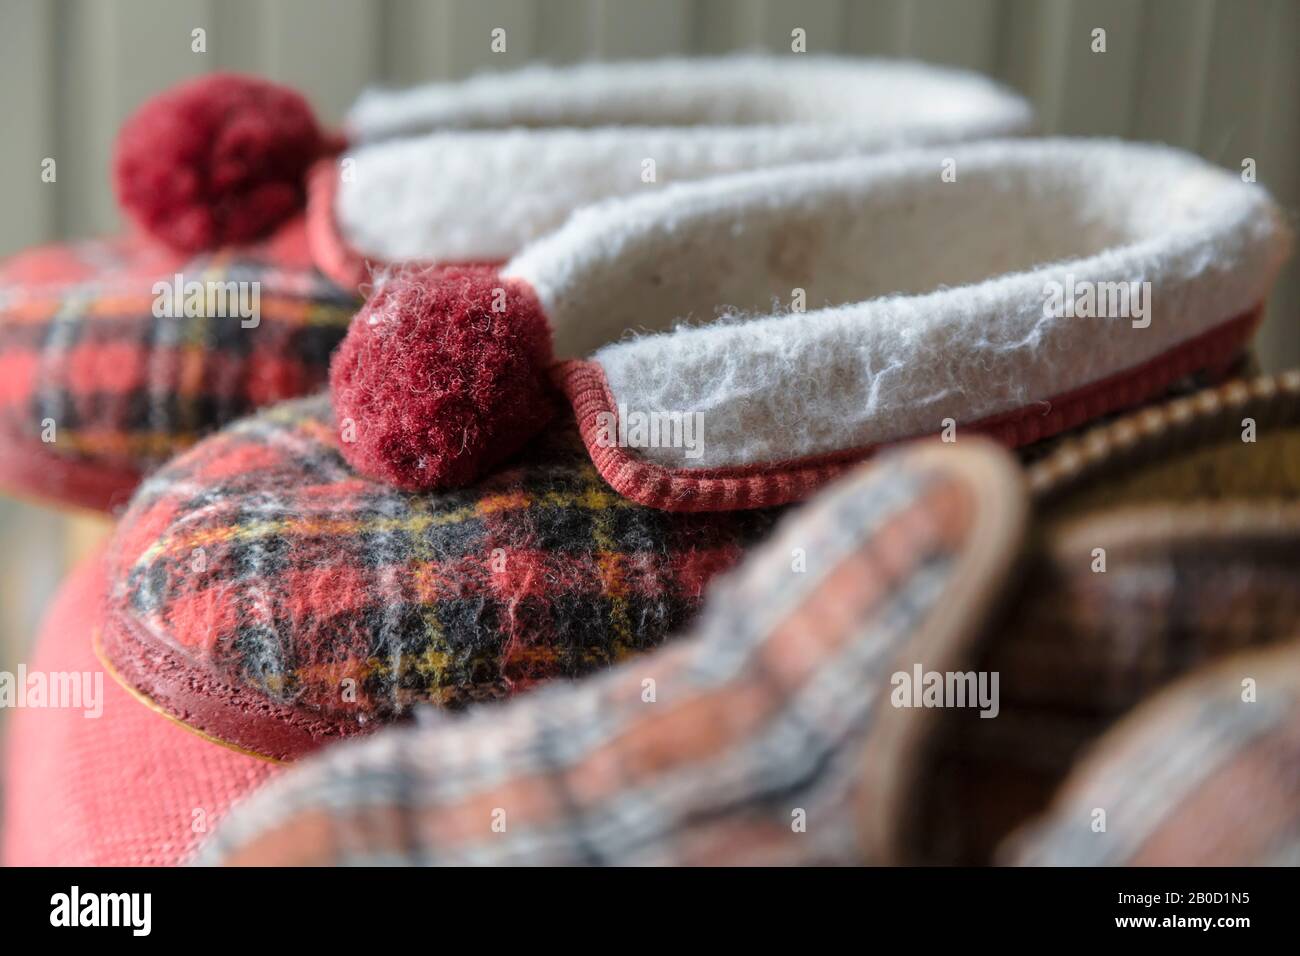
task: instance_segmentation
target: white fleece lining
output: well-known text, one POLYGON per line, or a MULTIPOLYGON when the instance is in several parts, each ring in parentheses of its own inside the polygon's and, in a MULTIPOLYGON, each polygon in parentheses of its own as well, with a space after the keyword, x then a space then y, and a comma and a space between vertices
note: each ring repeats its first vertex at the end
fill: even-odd
POLYGON ((347 154, 353 174, 340 181, 333 212, 343 238, 364 256, 389 262, 501 260, 562 223, 572 210, 591 202, 721 173, 1028 131, 1033 114, 1022 99, 978 75, 906 62, 830 58, 741 56, 726 58, 537 68, 361 98, 350 119, 357 145, 347 154), (645 160, 655 161, 654 179, 647 182, 645 160))
POLYGON ((908 61, 802 55, 786 56, 745 54, 724 57, 588 63, 561 67, 535 66, 511 72, 483 74, 461 82, 431 84, 399 91, 366 91, 349 113, 347 124, 354 141, 371 141, 438 130, 519 127, 680 126, 730 126, 845 123, 884 127, 923 125, 971 130, 991 122, 1026 125, 1032 117, 1025 101, 978 74, 908 61))
POLYGON ((701 412, 704 453, 688 459, 681 448, 645 448, 638 453, 667 467, 708 468, 759 464, 825 454, 941 430, 945 417, 965 423, 1046 400, 1138 365, 1256 305, 1264 298, 1289 250, 1289 233, 1265 190, 1178 150, 1102 140, 998 141, 738 174, 579 210, 562 229, 523 251, 503 271, 534 286, 555 329, 558 355, 576 357, 596 349, 616 405, 642 412, 701 412), (1151 282, 1150 326, 1135 329, 1130 318, 1045 317, 1047 282, 1151 282), (797 287, 806 290, 808 313, 773 312, 797 287), (685 321, 710 323, 617 342, 626 330, 660 332, 685 321), (957 181, 942 182, 943 162, 956 159, 957 181))

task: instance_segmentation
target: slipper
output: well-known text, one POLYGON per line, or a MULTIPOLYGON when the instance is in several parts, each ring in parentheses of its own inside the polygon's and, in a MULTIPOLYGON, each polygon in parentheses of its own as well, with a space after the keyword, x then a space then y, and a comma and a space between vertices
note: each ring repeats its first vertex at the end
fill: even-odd
POLYGON ((354 475, 340 456, 326 396, 282 404, 213 435, 147 478, 118 524, 108 561, 111 589, 100 651, 115 675, 161 710, 209 736, 274 759, 291 759, 327 743, 409 715, 420 702, 449 707, 510 696, 547 679, 579 677, 657 644, 684 625, 699 605, 704 584, 771 527, 771 512, 676 515, 637 505, 609 490, 593 470, 573 423, 558 422, 511 466, 469 489, 413 496, 354 475))
POLYGON ((383 263, 504 262, 528 243, 560 227, 574 210, 607 198, 656 191, 658 187, 738 171, 916 146, 1027 133, 1033 114, 1025 100, 979 75, 903 61, 739 55, 719 58, 590 64, 483 76, 461 83, 363 95, 348 119, 354 146, 335 161, 321 163, 311 176, 310 235, 320 268, 342 285, 354 284, 383 263))
POLYGON ((765 507, 798 500, 883 445, 928 434, 985 433, 1010 446, 1027 444, 1157 396, 1190 373, 1225 369, 1242 355, 1290 245, 1290 232, 1267 192, 1180 150, 1100 140, 1047 140, 980 143, 736 174, 586 207, 498 269, 399 270, 361 309, 333 360, 331 382, 336 417, 351 430, 340 447, 358 472, 409 490, 458 487, 490 473, 547 426, 552 381, 570 404, 595 467, 614 490, 643 505, 686 512, 765 507))
POLYGON ((142 475, 208 431, 259 406, 301 395, 320 387, 326 379, 330 354, 341 338, 360 299, 322 277, 308 254, 304 224, 300 216, 267 240, 195 255, 180 254, 138 236, 46 247, 17 255, 0 266, 0 485, 12 492, 61 504, 109 511, 124 504, 142 475), (176 301, 175 276, 221 292, 222 302, 248 305, 249 318, 210 316, 204 304, 187 316, 155 315, 161 289, 176 301))
POLYGON ((775 536, 711 593, 709 606, 688 634, 667 647, 571 686, 546 688, 508 704, 336 746, 288 771, 230 816, 197 860, 242 865, 380 864, 525 865, 619 864, 726 865, 833 863, 892 856, 892 821, 907 814, 907 797, 917 784, 910 755, 940 712, 891 707, 890 674, 920 655, 933 668, 959 667, 1013 562, 1027 515, 1021 477, 1009 454, 974 438, 954 450, 935 444, 880 459, 792 515, 775 536), (792 569, 791 553, 806 552, 806 569, 792 569), (858 803, 871 806, 871 819, 858 826, 858 803))
MULTIPOLYGON (((996 721, 955 717, 935 739, 931 784, 915 801, 924 827, 917 830, 913 860, 982 863, 999 856, 1002 838, 1046 810, 1079 760, 1119 720, 1169 683, 1215 661, 1300 634, 1300 595, 1294 585, 1300 561, 1300 370, 1206 389, 1149 407, 1067 437, 1028 467, 1026 475, 1035 505, 1033 531, 1025 549, 1019 581, 1005 593, 1008 610, 972 663, 976 670, 1000 673, 1000 713, 996 721)), ((1132 791, 1134 801, 1153 792, 1140 787, 1132 791)))
POLYGON ((1238 655, 1188 677, 1151 700, 1102 738, 1063 786, 1048 813, 1013 836, 1003 848, 1005 862, 1015 865, 1243 867, 1300 865, 1300 834, 1294 811, 1300 803, 1300 778, 1294 770, 1300 759, 1300 645, 1293 641, 1275 648, 1238 655))
POLYGON ((1248 646, 1282 641, 1300 628, 1294 578, 1300 547, 1300 377, 1300 372, 1228 385, 1148 408, 1069 439, 1025 472, 986 438, 914 442, 856 471, 787 517, 771 539, 712 587, 704 610, 686 636, 572 686, 553 686, 505 705, 338 745, 293 767, 229 816, 197 859, 230 864, 670 864, 987 863, 1017 844, 1006 838, 1062 795, 1021 862, 1260 862, 1292 856, 1289 824, 1294 802, 1295 644, 1285 669, 1232 657, 1248 646), (1174 692, 1180 709, 1145 702, 1181 676, 1230 657, 1224 671, 1193 686, 1213 693, 1174 692), (1121 754, 1107 732, 1129 711, 1142 730, 1121 754), (1088 832, 1095 806, 1107 807, 1111 837, 1088 832), (1242 674, 1258 678, 1259 703, 1242 705, 1242 674), (1079 764, 1079 756, 1100 739, 1101 757, 1079 764), (1080 784, 1059 790, 1077 763, 1080 784))
POLYGON ((190 81, 142 105, 120 132, 113 169, 119 202, 135 230, 127 237, 36 248, 0 263, 0 482, 19 493, 102 510, 121 505, 142 476, 202 435, 261 406, 314 392, 326 379, 329 354, 344 332, 372 262, 498 261, 587 201, 723 171, 921 143, 1024 132, 1031 118, 1025 101, 972 74, 908 64, 812 58, 796 60, 745 57, 542 69, 363 96, 349 118, 346 137, 321 129, 303 96, 265 81, 221 73, 190 81))
MULTIPOLYGON (((591 476, 597 506, 717 515, 802 498, 879 444, 906 437, 908 418, 924 407, 965 424, 952 435, 989 431, 1009 445, 1027 442, 1156 395, 1191 373, 1236 364, 1286 249, 1288 237, 1267 195, 1178 152, 1114 143, 974 145, 960 155, 976 210, 1030 181, 1041 203, 1062 203, 1062 169, 1073 171, 1076 200, 1110 176, 1114 222, 1085 236, 1092 255, 926 295, 869 300, 860 307, 687 329, 616 344, 607 352, 647 356, 644 376, 617 380, 673 390, 682 403, 628 403, 624 392, 575 386, 574 364, 548 365, 549 339, 654 298, 641 286, 593 300, 605 306, 547 326, 555 287, 509 277, 522 262, 565 261, 566 234, 586 235, 585 221, 648 225, 634 236, 675 234, 688 252, 691 223, 635 213, 650 198, 655 209, 721 191, 721 208, 753 212, 760 200, 776 210, 739 230, 737 263, 765 262, 761 246, 789 235, 790 211, 770 184, 785 183, 817 212, 820 228, 851 227, 861 217, 837 212, 847 189, 934 221, 900 184, 930 170, 916 188, 927 193, 939 155, 918 153, 722 178, 588 211, 499 273, 469 268, 412 269, 385 283, 357 317, 332 366, 333 405, 300 406, 218 439, 138 497, 118 534, 116 613, 105 634, 106 652, 133 687, 214 735, 273 757, 299 756, 327 739, 364 732, 421 699, 455 702, 513 687, 509 658, 491 657, 480 677, 465 678, 462 662, 531 640, 575 641, 575 620, 603 622, 585 601, 563 604, 558 624, 481 617, 483 549, 467 553, 447 538, 430 545, 440 567, 414 605, 471 584, 468 618, 453 628, 439 612, 441 634, 421 617, 396 624, 374 608, 411 609, 407 579, 381 580, 358 526, 377 497, 400 523, 411 509, 473 506, 523 481, 535 458, 561 441, 570 473, 591 476), (682 427, 700 417, 710 429, 695 446, 710 468, 682 467, 669 476, 647 454, 689 455, 690 447, 625 448, 601 435, 600 401, 610 408, 676 413, 682 427), (1044 316, 1045 289, 1052 281, 1072 282, 1151 281, 1144 317, 1044 316), (343 530, 342 568, 366 570, 330 591, 317 576, 263 583, 265 573, 332 565, 335 528, 343 530), (760 456, 784 435, 786 447, 821 441, 818 463, 719 462, 715 452, 760 456), (196 576, 187 569, 190 553, 210 537, 234 555, 196 576), (1143 239, 1124 231, 1120 196, 1151 216, 1153 234, 1143 239), (402 648, 407 640, 443 655, 419 667, 402 648), (736 347, 691 346, 698 334, 722 336, 736 347), (552 394, 551 375, 567 386, 572 413, 552 394), (1006 175, 1012 156, 1040 178, 1006 175), (893 367, 897 389, 871 370, 893 367), (566 443, 577 423, 586 451, 566 443), (254 559, 239 556, 244 539, 253 540, 254 559), (301 546, 325 527, 323 545, 301 546), (941 319, 920 318, 927 301, 941 319), (824 193, 804 187, 830 178, 824 193)), ((1047 205, 1016 225, 1024 261, 1065 246, 1047 205)), ((592 245, 617 291, 636 274, 619 251, 639 248, 630 240, 592 245)), ((526 588, 539 588, 543 603, 573 584, 559 567, 546 578, 507 579, 506 608, 526 588)), ((643 649, 666 637, 665 615, 655 613, 626 630, 643 649)), ((418 540, 398 536, 380 569, 420 562, 418 540)), ((582 595, 599 599, 610 581, 600 569, 580 573, 582 595)), ((663 289, 711 281, 684 266, 663 289)), ((753 539, 741 526, 723 525, 728 547, 753 539)), ((730 233, 736 216, 700 214, 702 221, 730 233)), ((651 595, 676 594, 677 582, 650 577, 651 595)), ((602 623, 582 645, 620 640, 602 623)), ((628 546, 620 531, 606 545, 616 553, 628 546)), ((671 265, 670 248, 647 268, 671 265)), ((524 547, 508 535, 503 550, 524 547)))
POLYGON ((167 866, 185 862, 229 807, 276 774, 277 766, 207 741, 146 707, 108 676, 92 651, 93 635, 102 627, 107 582, 102 554, 95 554, 73 570, 49 607, 27 669, 28 681, 72 679, 62 685, 83 692, 81 700, 56 700, 47 693, 39 706, 19 706, 10 712, 6 731, 7 771, 4 776, 4 837, 0 860, 6 866, 167 866))

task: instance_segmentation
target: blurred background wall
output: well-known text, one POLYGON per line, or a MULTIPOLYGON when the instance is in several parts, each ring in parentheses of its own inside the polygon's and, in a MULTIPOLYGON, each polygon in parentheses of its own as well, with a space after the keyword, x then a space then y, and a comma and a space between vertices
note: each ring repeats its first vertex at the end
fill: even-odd
MULTIPOLYGON (((1235 170, 1246 156, 1256 160, 1258 176, 1294 215, 1300 197, 1300 0, 369 0, 0 0, 0 255, 37 242, 98 234, 119 226, 107 174, 112 139, 120 122, 141 100, 182 78, 221 68, 260 72, 303 89, 326 119, 338 120, 361 87, 453 78, 541 59, 552 61, 710 53, 757 47, 789 52, 791 29, 804 28, 809 51, 904 56, 983 71, 1019 89, 1035 103, 1043 132, 1161 140, 1188 148, 1235 170), (45 156, 58 159, 58 183, 41 183, 40 164, 45 156), (507 29, 507 52, 491 53, 488 35, 496 26, 507 29), (1106 29, 1106 53, 1091 52, 1092 30, 1106 29), (192 30, 206 30, 206 53, 191 52, 192 30)), ((13 670, 64 567, 100 537, 106 524, 97 518, 72 518, 0 498, 0 669, 13 670)), ((1291 262, 1260 340, 1261 358, 1270 367, 1300 364, 1300 270, 1291 262)))

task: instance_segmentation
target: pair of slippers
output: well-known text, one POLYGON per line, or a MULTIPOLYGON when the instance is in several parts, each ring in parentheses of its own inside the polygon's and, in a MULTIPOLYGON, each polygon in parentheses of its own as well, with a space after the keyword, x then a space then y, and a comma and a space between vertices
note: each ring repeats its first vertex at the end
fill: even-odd
MULTIPOLYGON (((144 242, 104 273, 101 246, 73 273, 74 252, 38 253, 23 266, 44 279, 8 292, 27 303, 0 358, 27 372, 10 391, 15 453, 34 421, 72 422, 47 451, 5 456, 75 501, 111 504, 167 454, 247 409, 323 385, 332 344, 331 394, 285 404, 219 432, 144 480, 103 560, 106 608, 89 630, 106 670, 154 708, 233 750, 286 761, 409 715, 421 702, 452 706, 507 696, 554 676, 577 677, 652 648, 689 625, 707 582, 767 532, 778 506, 802 500, 885 445, 935 432, 1023 445, 1157 396, 1191 374, 1217 378, 1241 356, 1287 248, 1287 232, 1265 192, 1175 150, 1098 141, 961 140, 1023 131, 1029 117, 1023 103, 974 78, 903 66, 743 61, 545 71, 362 99, 345 149, 268 91, 222 80, 182 90, 145 109, 126 131, 117 169, 127 210, 174 249, 144 242), (237 261, 277 291, 256 330, 231 319, 145 317, 142 283, 171 269, 200 278, 237 261), (129 140, 218 115, 234 158, 257 141, 281 179, 242 182, 236 161, 223 185, 194 180, 194 142, 159 167, 129 140), (275 103, 301 149, 284 156, 278 124, 228 120, 250 101, 275 103), (348 328, 342 320, 372 269, 376 288, 348 328), (132 287, 135 305, 95 297, 108 279, 132 287), (285 262, 295 271, 281 288, 270 282, 285 262)), ((254 758, 227 753, 236 775, 254 758)))
POLYGON ((1294 813, 1300 791, 1293 768, 1300 753, 1300 599, 1292 588, 1300 540, 1300 373, 1225 386, 1151 408, 1066 442, 1024 472, 1006 452, 982 439, 917 443, 847 477, 796 514, 715 589, 698 621, 680 641, 576 685, 553 685, 498 709, 383 732, 312 757, 269 784, 234 813, 199 859, 230 864, 749 864, 940 863, 1224 865, 1295 863, 1300 846, 1294 813), (1258 427, 1251 442, 1241 441, 1242 418, 1258 427), (797 551, 807 551, 806 568, 790 564, 797 551))
POLYGON ((331 351, 343 336, 373 269, 387 265, 504 262, 585 204, 722 173, 925 144, 1021 133, 1031 114, 1024 101, 973 75, 915 65, 819 58, 736 58, 543 68, 403 91, 367 93, 355 105, 341 134, 324 130, 301 95, 263 81, 226 74, 200 78, 149 101, 123 126, 112 171, 119 201, 133 228, 126 237, 33 249, 0 264, 0 483, 23 494, 105 510, 123 505, 142 476, 206 433, 263 405, 315 392, 326 382, 331 351))
POLYGON ((463 486, 509 460, 557 411, 574 414, 602 477, 627 498, 676 511, 758 507, 798 500, 841 467, 883 443, 940 431, 950 421, 1024 443, 1161 390, 1169 381, 1241 349, 1287 250, 1286 229, 1265 193, 1181 152, 1102 141, 966 141, 1026 131, 1031 116, 1024 102, 975 77, 914 66, 820 59, 738 59, 534 71, 362 98, 343 138, 323 133, 300 96, 264 83, 224 75, 193 82, 146 104, 123 130, 115 170, 123 209, 150 236, 37 250, 9 260, 0 275, 0 438, 5 445, 0 481, 26 492, 99 507, 122 504, 143 475, 203 434, 259 406, 318 390, 373 269, 387 277, 334 366, 337 410, 358 425, 345 450, 358 471, 413 490, 463 486), (629 448, 627 417, 708 415, 708 440, 629 448), (428 268, 494 262, 492 270, 428 268), (898 150, 941 141, 935 152, 898 150))
MULTIPOLYGON (((1088 429, 1057 444, 1026 469, 984 439, 914 443, 857 470, 798 511, 711 591, 704 611, 676 641, 579 682, 554 684, 503 705, 391 727, 284 767, 221 747, 157 716, 108 679, 100 722, 69 711, 16 711, 5 860, 15 863, 172 863, 190 859, 230 863, 949 863, 1244 864, 1295 861, 1295 723, 1300 712, 1300 601, 1292 584, 1300 537, 1300 375, 1292 373, 1208 388, 1088 429), (928 707, 916 670, 974 676, 965 707, 928 707), (1242 442, 1242 420, 1253 422, 1252 442, 1242 442)), ((109 583, 100 558, 71 578, 51 612, 36 663, 48 670, 102 672, 89 649, 109 583)))

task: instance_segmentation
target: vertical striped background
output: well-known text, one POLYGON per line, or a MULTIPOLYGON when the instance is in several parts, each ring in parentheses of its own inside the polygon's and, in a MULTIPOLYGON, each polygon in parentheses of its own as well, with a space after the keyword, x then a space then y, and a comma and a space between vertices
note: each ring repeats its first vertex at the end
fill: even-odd
MULTIPOLYGON (((1164 140, 1236 169, 1246 156, 1257 160, 1259 176, 1291 211, 1300 203, 1300 3, 1295 0, 534 0, 0 0, 0 255, 43 240, 100 233, 118 225, 106 175, 113 134, 124 116, 146 96, 184 77, 219 68, 261 72, 304 89, 326 117, 337 120, 362 86, 452 78, 542 58, 553 62, 757 48, 788 50, 792 27, 805 28, 810 50, 909 56, 983 71, 1029 95, 1041 114, 1043 131, 1164 140), (507 29, 508 52, 490 53, 489 32, 497 26, 507 29), (40 162, 57 158, 57 184, 40 182, 40 162), (1107 30, 1107 53, 1090 52, 1091 30, 1107 30), (191 30, 206 29, 207 53, 191 53, 191 30)), ((64 565, 102 526, 0 501, 0 667, 11 669, 64 565)), ((1300 363, 1300 274, 1293 263, 1274 302, 1260 352, 1271 367, 1300 363)))

